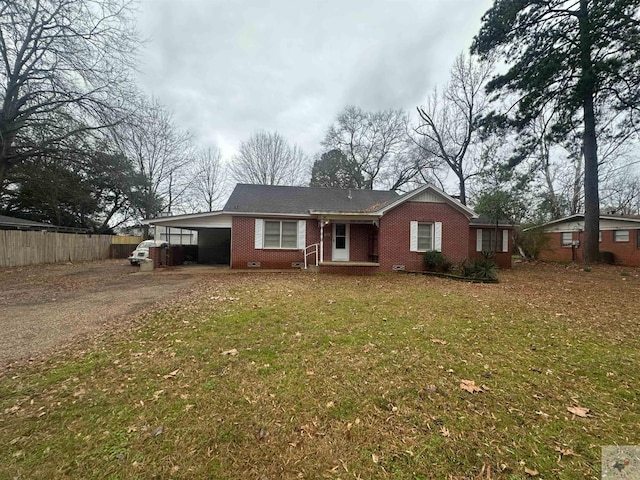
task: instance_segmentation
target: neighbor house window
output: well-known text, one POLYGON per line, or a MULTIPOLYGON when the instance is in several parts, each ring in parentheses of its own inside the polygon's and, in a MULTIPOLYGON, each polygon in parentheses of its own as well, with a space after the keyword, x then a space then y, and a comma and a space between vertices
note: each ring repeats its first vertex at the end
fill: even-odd
POLYGON ((417 235, 418 243, 418 251, 429 251, 433 250, 433 223, 418 223, 418 237, 417 235))
POLYGON ((487 252, 503 252, 503 236, 500 231, 497 237, 497 245, 496 242, 496 230, 482 229, 482 251, 487 252))
POLYGON ((629 230, 618 230, 614 231, 614 242, 628 242, 629 240, 629 230))
POLYGON ((274 248, 295 249, 297 248, 298 232, 298 222, 294 221, 274 221, 264 220, 264 248, 274 248))
POLYGON ((573 241, 573 233, 571 232, 562 232, 561 237, 561 245, 564 247, 571 246, 573 241))
POLYGON ((602 242, 602 231, 599 231, 599 242, 602 242))

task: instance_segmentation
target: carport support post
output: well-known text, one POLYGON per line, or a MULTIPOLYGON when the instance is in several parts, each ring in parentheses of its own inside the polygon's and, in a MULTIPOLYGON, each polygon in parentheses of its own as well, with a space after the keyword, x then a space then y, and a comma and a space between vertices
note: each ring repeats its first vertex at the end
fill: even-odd
POLYGON ((320 262, 321 264, 324 260, 323 252, 324 234, 324 220, 321 219, 320 222, 320 262))

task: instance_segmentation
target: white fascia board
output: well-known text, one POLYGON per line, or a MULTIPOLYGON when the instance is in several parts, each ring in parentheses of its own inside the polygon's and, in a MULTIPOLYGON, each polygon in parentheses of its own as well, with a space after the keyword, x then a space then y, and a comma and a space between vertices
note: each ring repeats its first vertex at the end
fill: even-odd
POLYGON ((210 215, 212 214, 196 214, 192 215, 185 215, 177 217, 168 217, 152 219, 145 221, 148 224, 163 227, 172 227, 188 229, 215 228, 231 228, 232 222, 232 218, 230 215, 220 214, 210 215))
POLYGON ((213 217, 225 214, 227 212, 219 211, 214 211, 212 212, 208 212, 189 214, 162 217, 158 217, 142 220, 141 224, 145 225, 156 224, 160 224, 161 222, 187 219, 187 220, 200 218, 205 217, 213 217))

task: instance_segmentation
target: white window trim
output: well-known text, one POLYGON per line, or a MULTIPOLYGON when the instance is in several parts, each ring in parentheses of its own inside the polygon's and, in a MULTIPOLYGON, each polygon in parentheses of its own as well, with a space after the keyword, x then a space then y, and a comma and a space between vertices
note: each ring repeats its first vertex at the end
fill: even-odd
POLYGON ((561 247, 564 248, 568 248, 572 246, 573 244, 573 232, 561 232, 561 247), (571 239, 568 244, 564 242, 564 238, 563 238, 565 234, 569 234, 571 235, 571 239))
POLYGON ((626 243, 630 242, 631 237, 630 232, 630 230, 626 230, 622 229, 623 230, 614 230, 613 233, 613 239, 614 243, 626 243), (626 236, 627 236, 626 240, 621 240, 617 239, 617 234, 622 232, 626 232, 626 236))
POLYGON ((442 251, 442 222, 426 222, 410 221, 410 251, 422 253, 428 251, 442 251), (421 249, 418 248, 418 225, 420 224, 431 225, 432 229, 432 248, 427 250, 421 249))
POLYGON ((255 234, 254 245, 256 250, 262 249, 271 250, 299 250, 305 248, 306 244, 306 220, 267 219, 269 220, 261 219, 255 219, 255 234), (282 242, 282 222, 289 223, 297 222, 297 235, 296 240, 297 244, 296 247, 268 247, 264 245, 265 237, 264 233, 266 221, 280 222, 280 245, 282 242))
MULTIPOLYGON (((509 252, 509 230, 505 229, 502 229, 502 244, 500 252, 509 252)), ((476 252, 483 252, 483 229, 477 229, 476 240, 476 252)))

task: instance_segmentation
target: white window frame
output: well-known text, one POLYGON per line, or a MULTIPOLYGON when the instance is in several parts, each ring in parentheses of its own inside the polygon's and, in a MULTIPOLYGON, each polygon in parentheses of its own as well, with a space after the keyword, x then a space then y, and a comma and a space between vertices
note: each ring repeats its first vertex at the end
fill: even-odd
MULTIPOLYGON (((490 232, 489 237, 494 236, 495 229, 476 229, 476 251, 481 252, 486 251, 493 252, 493 242, 490 241, 491 244, 489 250, 483 249, 484 241, 484 232, 490 232)), ((509 252, 509 229, 500 229, 497 234, 501 240, 500 244, 498 246, 498 251, 494 253, 504 253, 509 252)))
POLYGON ((630 231, 628 230, 614 230, 613 233, 613 241, 617 243, 626 243, 630 241, 630 231), (618 238, 619 234, 625 234, 625 237, 621 239, 618 238))
POLYGON ((306 240, 306 220, 266 219, 255 219, 255 249, 280 250, 298 250, 304 248, 306 240), (266 246, 266 222, 279 223, 279 246, 266 246), (283 236, 283 224, 285 223, 296 224, 296 246, 282 246, 283 236))
POLYGON ((426 222, 410 221, 410 251, 415 252, 438 251, 442 251, 442 222, 426 222), (431 246, 427 249, 419 249, 419 232, 421 226, 429 226, 431 231, 431 246))
POLYGON ((563 247, 567 248, 572 246, 573 244, 573 232, 561 232, 561 247, 563 247), (565 236, 566 236, 569 235, 570 237, 568 242, 565 241, 565 236))

